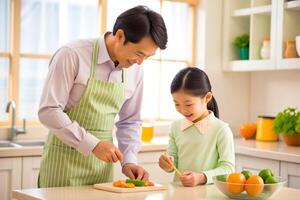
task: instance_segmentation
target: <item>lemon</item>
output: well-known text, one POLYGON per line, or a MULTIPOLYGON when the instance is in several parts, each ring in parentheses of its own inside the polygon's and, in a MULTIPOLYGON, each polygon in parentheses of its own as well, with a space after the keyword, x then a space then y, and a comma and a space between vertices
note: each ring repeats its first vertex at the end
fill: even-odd
POLYGON ((278 183, 278 181, 276 177, 272 176, 268 176, 266 179, 265 183, 268 184, 274 184, 278 183))
POLYGON ((264 180, 264 183, 269 176, 273 176, 273 173, 271 169, 267 168, 262 170, 259 172, 259 176, 264 180))

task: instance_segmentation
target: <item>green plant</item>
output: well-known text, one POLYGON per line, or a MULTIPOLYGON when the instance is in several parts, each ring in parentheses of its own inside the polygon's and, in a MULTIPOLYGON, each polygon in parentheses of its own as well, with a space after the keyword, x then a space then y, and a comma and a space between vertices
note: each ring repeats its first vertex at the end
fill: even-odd
POLYGON ((295 108, 288 108, 283 111, 278 113, 276 116, 275 120, 273 122, 273 130, 278 134, 285 134, 289 135, 300 134, 300 111, 296 111, 298 110, 295 108))
POLYGON ((244 34, 235 38, 233 43, 236 47, 241 48, 249 47, 249 36, 248 34, 244 34))

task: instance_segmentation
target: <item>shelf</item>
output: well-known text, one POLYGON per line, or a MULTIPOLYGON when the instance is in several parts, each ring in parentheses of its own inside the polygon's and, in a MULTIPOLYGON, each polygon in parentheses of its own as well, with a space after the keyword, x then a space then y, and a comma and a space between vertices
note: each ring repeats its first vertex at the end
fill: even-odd
POLYGON ((296 10, 300 11, 300 0, 296 0, 294 1, 290 1, 285 3, 285 9, 292 10, 296 10))
POLYGON ((225 68, 225 70, 232 71, 241 71, 239 72, 256 71, 273 70, 274 70, 274 63, 270 60, 238 60, 234 61, 231 61, 229 64, 228 68, 225 68))
POLYGON ((245 16, 249 16, 253 14, 270 14, 271 12, 271 7, 272 9, 271 5, 266 5, 264 6, 259 6, 251 8, 246 8, 234 10, 232 16, 236 17, 245 16))
POLYGON ((282 69, 300 69, 300 58, 292 58, 290 59, 281 59, 279 62, 278 66, 282 69))
POLYGON ((300 21, 300 0, 289 1, 281 0, 252 0, 248 1, 238 0, 232 0, 224 2, 223 31, 223 39, 222 68, 224 71, 247 72, 258 71, 300 69, 300 58, 284 59, 285 41, 290 40, 294 40, 296 36, 300 35, 299 23, 300 21), (234 38, 248 32, 250 36, 249 45, 249 60, 239 60, 239 51, 233 44, 234 38), (270 42, 270 58, 267 60, 261 59, 260 52, 262 46, 262 42, 265 38, 269 38, 270 42))

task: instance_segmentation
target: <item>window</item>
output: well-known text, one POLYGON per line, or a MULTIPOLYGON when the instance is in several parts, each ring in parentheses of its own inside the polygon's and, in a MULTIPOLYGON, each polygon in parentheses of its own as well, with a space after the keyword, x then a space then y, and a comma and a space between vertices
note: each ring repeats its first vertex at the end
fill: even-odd
MULTIPOLYGON (((174 1, 146 0, 148 1, 143 1, 143 5, 147 6, 153 10, 162 14, 168 31, 168 48, 162 51, 158 51, 155 56, 149 58, 148 60, 144 61, 144 95, 148 98, 143 98, 142 117, 146 118, 162 120, 174 119, 180 116, 176 111, 170 92, 170 84, 173 78, 178 71, 183 68, 194 64, 193 57, 193 45, 191 45, 193 40, 193 22, 195 17, 194 6, 183 1, 178 2, 174 1)), ((140 1, 136 0, 125 0, 121 1, 115 0, 109 0, 107 7, 107 31, 112 31, 113 25, 118 15, 129 8, 140 4, 140 1)))
POLYGON ((87 0, 83 1, 77 0, 66 0, 62 1, 58 0, 0 0, 0 28, 1 32, 0 37, 0 87, 1 91, 0 100, 0 124, 8 124, 9 120, 5 112, 5 107, 10 98, 17 102, 18 121, 25 117, 29 122, 29 124, 38 123, 37 111, 44 81, 48 71, 48 63, 51 56, 60 46, 68 42, 81 38, 94 38, 98 36, 100 31, 98 12, 98 0, 87 0), (8 42, 11 37, 13 44, 8 42), (9 21, 14 17, 15 21, 9 21))
POLYGON ((9 73, 9 46, 8 42, 10 39, 9 29, 10 21, 10 0, 4 0, 0 1, 0 54, 0 121, 4 121, 8 120, 6 115, 5 114, 5 107, 8 100, 9 93, 8 92, 8 85, 9 79, 8 81, 9 73))
MULTIPOLYGON (((0 7, 0 120, 0 125, 8 125, 9 119, 5 111, 5 107, 8 101, 12 99, 17 102, 17 117, 20 122, 25 117, 31 124, 38 123, 37 114, 38 107, 44 81, 48 71, 48 63, 51 56, 60 46, 73 40, 85 38, 94 38, 99 36, 100 32, 111 31, 117 16, 128 8, 141 4, 139 0, 67 0, 0 0, 0 7)), ((175 111, 169 89, 170 83, 176 72, 182 68, 194 64, 194 24, 196 1, 186 0, 171 1, 159 0, 144 0, 142 4, 147 6, 163 15, 168 31, 169 40, 167 49, 163 51, 158 50, 155 56, 144 62, 145 80, 144 92, 146 96, 152 98, 144 98, 142 114, 143 118, 161 119, 172 119, 178 115, 175 111)))

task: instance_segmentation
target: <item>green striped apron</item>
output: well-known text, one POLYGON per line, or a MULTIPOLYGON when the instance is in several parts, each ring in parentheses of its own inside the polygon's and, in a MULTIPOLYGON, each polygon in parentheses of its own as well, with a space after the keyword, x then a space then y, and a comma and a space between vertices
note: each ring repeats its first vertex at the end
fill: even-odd
MULTIPOLYGON (((49 133, 44 149, 40 170, 38 185, 40 187, 57 187, 68 186, 89 185, 99 183, 112 181, 113 177, 113 165, 100 160, 92 154, 88 156, 84 156, 75 149, 67 145, 61 141, 53 134, 49 133)), ((99 50, 99 42, 97 39, 93 46, 92 61, 91 71, 87 86, 83 96, 77 104, 67 112, 67 114, 71 120, 76 122, 87 131, 102 140, 107 140, 112 142, 112 132, 114 124, 114 120, 116 115, 119 111, 125 99, 125 77, 123 68, 122 70, 122 83, 114 83, 95 79, 96 64, 99 50)))

